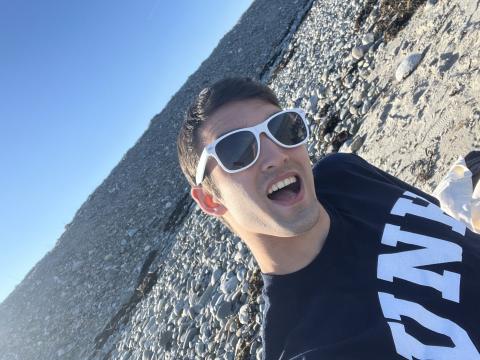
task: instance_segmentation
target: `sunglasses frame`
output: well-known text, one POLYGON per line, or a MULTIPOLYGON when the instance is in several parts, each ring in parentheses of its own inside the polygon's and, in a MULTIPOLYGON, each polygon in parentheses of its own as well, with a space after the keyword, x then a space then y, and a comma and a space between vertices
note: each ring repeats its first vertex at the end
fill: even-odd
POLYGON ((273 141, 278 145, 284 148, 292 148, 297 147, 306 143, 310 136, 310 131, 309 124, 305 116, 305 111, 300 108, 292 108, 290 109, 285 109, 272 115, 262 122, 254 126, 245 128, 237 129, 223 135, 210 144, 204 147, 197 166, 196 177, 196 186, 200 185, 203 180, 207 162, 209 157, 213 157, 222 168, 222 169, 228 173, 236 173, 247 169, 257 162, 260 152, 260 134, 264 133, 273 141), (235 133, 244 131, 250 131, 255 137, 258 148, 255 159, 248 165, 240 169, 232 170, 227 169, 220 160, 215 149, 216 145, 223 139, 235 133), (305 126, 307 135, 303 141, 294 145, 286 145, 280 142, 273 136, 268 128, 268 124, 270 121, 278 116, 288 112, 293 112, 299 115, 305 126))

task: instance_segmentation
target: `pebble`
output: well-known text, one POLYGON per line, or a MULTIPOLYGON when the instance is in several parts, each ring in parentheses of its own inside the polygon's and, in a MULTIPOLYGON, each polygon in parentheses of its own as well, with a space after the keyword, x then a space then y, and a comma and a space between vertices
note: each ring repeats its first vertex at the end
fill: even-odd
POLYGON ((371 106, 371 102, 367 99, 363 104, 362 106, 361 113, 363 115, 367 113, 371 106))
POLYGON ((215 315, 219 320, 224 320, 233 314, 232 303, 227 301, 223 301, 219 306, 215 315))
POLYGON ((241 324, 245 324, 244 325, 249 323, 250 316, 249 315, 249 305, 247 304, 245 304, 241 306, 239 312, 239 320, 241 324))
POLYGON ((161 333, 159 337, 159 344, 161 347, 165 348, 172 338, 172 333, 169 331, 168 330, 161 332, 161 333))
POLYGON ((319 97, 321 98, 325 98, 327 94, 327 88, 324 86, 320 84, 316 89, 316 91, 319 97))
POLYGON ((206 347, 204 343, 202 342, 197 342, 195 346, 195 351, 198 356, 202 356, 205 352, 205 347, 206 347))
POLYGON ((215 285, 215 284, 221 277, 223 273, 222 269, 218 268, 216 268, 213 272, 211 277, 210 284, 211 286, 215 285))
POLYGON ((424 54, 420 53, 413 53, 404 58, 398 67, 397 67, 395 75, 397 81, 401 81, 407 77, 415 70, 422 59, 424 54))
POLYGON ((365 50, 364 47, 360 46, 355 46, 352 50, 351 54, 353 58, 358 60, 362 58, 365 54, 365 50))
POLYGON ((138 229, 132 228, 127 230, 127 235, 130 237, 132 237, 137 233, 138 229))
POLYGON ((236 276, 233 276, 228 279, 228 280, 223 282, 220 287, 221 292, 227 295, 233 292, 235 289, 238 283, 238 280, 236 276))
POLYGON ((142 356, 142 360, 151 360, 152 356, 153 356, 153 352, 150 350, 144 350, 142 356))
POLYGON ((362 37, 362 41, 361 39, 363 45, 368 45, 374 42, 375 38, 373 33, 367 33, 362 37))
POLYGON ((351 151, 354 152, 358 151, 360 149, 364 142, 366 138, 366 135, 361 135, 363 136, 356 136, 353 140, 350 146, 351 151))
POLYGON ((198 329, 194 327, 190 327, 186 332, 183 344, 183 348, 186 349, 193 339, 198 333, 198 329))

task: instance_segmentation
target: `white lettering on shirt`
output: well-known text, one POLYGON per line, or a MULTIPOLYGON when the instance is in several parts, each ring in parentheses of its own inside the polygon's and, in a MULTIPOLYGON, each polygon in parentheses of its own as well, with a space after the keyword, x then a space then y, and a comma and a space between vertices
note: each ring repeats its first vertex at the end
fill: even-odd
POLYGON ((428 202, 428 206, 425 207, 420 205, 415 204, 412 200, 404 198, 399 198, 391 210, 391 214, 404 217, 407 213, 442 223, 451 227, 452 230, 462 235, 465 235, 466 227, 463 223, 447 215, 437 206, 426 199, 409 191, 405 191, 403 195, 406 196, 418 198, 428 202))
POLYGON ((425 249, 419 249, 394 253, 379 255, 378 259, 377 278, 392 282, 394 277, 416 283, 420 285, 433 287, 441 292, 443 298, 459 303, 460 285, 460 275, 456 273, 448 271, 444 271, 442 276, 432 271, 416 268, 420 266, 458 261, 462 261, 462 249, 459 245, 440 239, 401 230, 399 226, 395 226, 390 224, 386 224, 383 234, 382 243, 388 245, 396 247, 398 242, 416 245, 423 247, 425 249))
POLYGON ((416 303, 396 298, 392 295, 387 293, 379 292, 379 297, 383 313, 386 318, 400 321, 398 322, 388 321, 394 340, 397 353, 406 358, 412 360, 413 357, 423 360, 432 360, 470 359, 472 360, 480 358, 479 354, 465 330, 453 322, 449 320, 436 315, 429 311, 424 307, 416 303), (454 347, 435 346, 424 344, 406 332, 404 326, 401 322, 401 316, 405 316, 413 319, 423 326, 431 330, 449 337, 455 345, 454 347))
MULTIPOLYGON (((397 353, 407 359, 443 360, 450 359, 480 359, 480 355, 466 331, 457 324, 450 320, 436 315, 420 304, 397 298, 394 295, 379 291, 378 295, 384 317, 396 321, 387 321, 391 331, 397 353), (439 346, 425 344, 406 332, 401 316, 410 318, 422 326, 432 331, 449 337, 453 343, 454 347, 439 346)), ((460 303, 460 274, 445 270, 441 274, 428 270, 417 268, 421 266, 462 261, 462 249, 459 245, 447 240, 402 230, 399 226, 386 223, 382 237, 382 243, 389 246, 396 247, 399 242, 417 246, 422 248, 412 250, 386 254, 380 254, 378 258, 377 275, 378 279, 393 282, 395 278, 405 280, 415 284, 436 289, 444 300, 460 303)), ((427 202, 427 206, 417 205, 410 198, 400 197, 392 207, 391 214, 404 217, 407 213, 430 222, 435 221, 446 225, 459 234, 464 235, 466 230, 465 225, 443 213, 441 209, 424 198, 406 190, 402 196, 421 199, 427 202)))

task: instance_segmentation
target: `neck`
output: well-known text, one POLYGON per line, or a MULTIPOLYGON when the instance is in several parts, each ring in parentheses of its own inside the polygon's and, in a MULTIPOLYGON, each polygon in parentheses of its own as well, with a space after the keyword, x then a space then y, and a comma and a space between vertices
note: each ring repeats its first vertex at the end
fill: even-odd
POLYGON ((320 208, 318 220, 312 228, 303 234, 287 238, 283 237, 277 237, 255 234, 239 234, 250 249, 258 264, 262 273, 280 275, 291 273, 299 270, 311 263, 321 250, 324 244, 330 228, 330 217, 322 205, 318 203, 320 208))

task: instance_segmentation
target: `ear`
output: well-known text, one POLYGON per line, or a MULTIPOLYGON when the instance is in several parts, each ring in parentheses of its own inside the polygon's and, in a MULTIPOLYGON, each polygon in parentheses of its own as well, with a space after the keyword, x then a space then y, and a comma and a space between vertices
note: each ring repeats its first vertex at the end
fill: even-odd
POLYGON ((194 200, 204 212, 210 215, 219 217, 224 215, 227 210, 221 203, 217 202, 215 198, 201 186, 193 186, 191 189, 191 195, 194 200))

